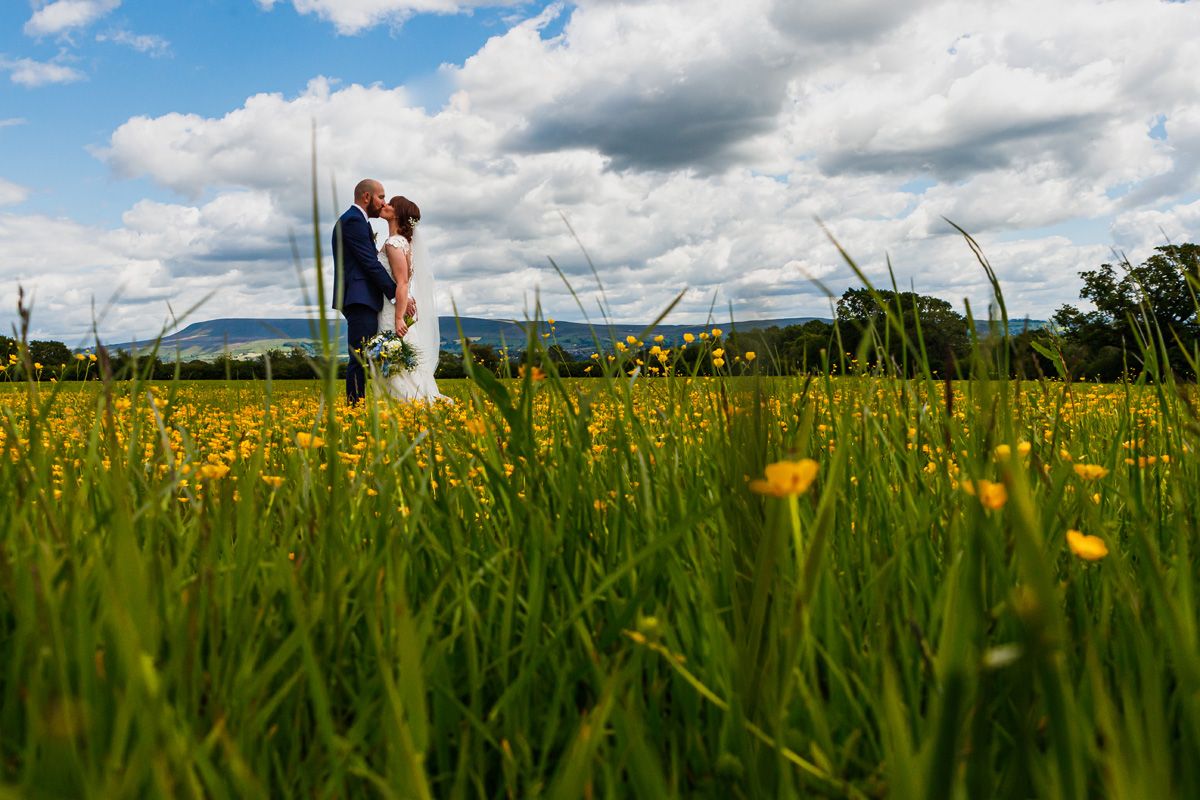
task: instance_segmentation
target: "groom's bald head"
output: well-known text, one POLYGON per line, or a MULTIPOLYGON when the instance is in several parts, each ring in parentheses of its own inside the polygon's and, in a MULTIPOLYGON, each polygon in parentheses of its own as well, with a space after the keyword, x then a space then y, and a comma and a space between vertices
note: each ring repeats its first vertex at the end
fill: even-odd
POLYGON ((379 181, 371 179, 364 179, 357 184, 354 191, 354 202, 366 210, 369 217, 373 218, 378 216, 379 211, 386 202, 386 197, 383 186, 379 181))

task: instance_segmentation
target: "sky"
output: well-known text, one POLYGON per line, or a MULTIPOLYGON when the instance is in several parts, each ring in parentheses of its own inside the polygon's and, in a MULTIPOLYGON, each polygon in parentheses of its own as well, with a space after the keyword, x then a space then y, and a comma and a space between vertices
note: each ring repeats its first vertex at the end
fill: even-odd
POLYGON ((495 0, 5 0, 0 18, 0 327, 11 332, 20 286, 32 300, 32 335, 82 346, 95 328, 110 343, 155 334, 176 324, 221 317, 300 317, 315 314, 314 181, 321 248, 359 178, 373 177, 419 204, 442 313, 521 319, 539 302, 548 317, 649 323, 682 291, 671 322, 831 315, 831 297, 858 283, 833 242, 839 243, 873 282, 911 288, 986 316, 990 294, 984 271, 949 219, 974 235, 1000 278, 1010 315, 1045 319, 1063 304, 1079 304, 1080 272, 1121 256, 1137 263, 1162 244, 1200 240, 1200 3, 1159 0, 841 0, 580 0, 573 2, 495 0))

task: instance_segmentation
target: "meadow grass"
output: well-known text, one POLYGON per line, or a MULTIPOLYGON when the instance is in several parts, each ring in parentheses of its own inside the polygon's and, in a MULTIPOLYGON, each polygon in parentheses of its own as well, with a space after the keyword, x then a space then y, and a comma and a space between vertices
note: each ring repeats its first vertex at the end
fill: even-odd
POLYGON ((1200 797, 1200 666, 1196 615, 1197 425, 1187 387, 1145 381, 1116 386, 980 379, 948 383, 875 374, 846 377, 629 378, 620 358, 603 379, 568 381, 547 373, 443 383, 454 407, 373 403, 347 410, 332 383, 206 383, 119 381, 5 386, 0 426, 0 797, 927 797, 1200 797), (815 459, 816 479, 762 494, 768 465, 815 459))
MULTIPOLYGON (((597 379, 561 380, 542 340, 531 332, 522 377, 503 381, 465 362, 470 380, 442 384, 458 403, 428 407, 373 399, 358 409, 345 408, 332 368, 337 347, 320 319, 322 382, 200 384, 113 375, 99 352, 97 383, 14 383, 0 394, 0 797, 355 797, 422 798, 605 797, 1200 797, 1200 672, 1195 595, 1199 425, 1192 387, 1176 383, 1154 357, 1166 345, 1149 315, 1140 331, 1141 379, 1120 386, 1012 381, 1006 340, 978 339, 958 381, 934 380, 919 329, 911 341, 892 307, 883 324, 854 354, 837 354, 817 377, 761 378, 747 362, 725 364, 718 330, 703 343, 716 379, 685 374, 678 350, 641 365, 644 347, 597 341, 597 379), (902 337, 903 364, 876 358, 902 337), (655 362, 676 376, 648 377, 655 362)), ((994 288, 1002 331, 1008 322, 995 274, 969 237, 994 288)), ((312 225, 319 277, 322 247, 315 190, 312 225)), ((318 277, 316 307, 329 305, 318 277)))

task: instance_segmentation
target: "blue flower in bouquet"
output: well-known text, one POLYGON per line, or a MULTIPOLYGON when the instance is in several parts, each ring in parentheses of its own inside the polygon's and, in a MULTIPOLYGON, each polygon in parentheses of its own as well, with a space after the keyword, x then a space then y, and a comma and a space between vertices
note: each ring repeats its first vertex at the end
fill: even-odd
POLYGON ((383 331, 365 342, 364 352, 369 363, 375 366, 383 377, 409 371, 415 368, 418 362, 418 353, 413 347, 394 331, 383 331))

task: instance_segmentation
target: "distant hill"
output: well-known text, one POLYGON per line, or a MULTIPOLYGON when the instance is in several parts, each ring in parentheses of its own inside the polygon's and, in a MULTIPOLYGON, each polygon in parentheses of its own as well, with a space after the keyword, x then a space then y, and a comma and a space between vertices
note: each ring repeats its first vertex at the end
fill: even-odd
MULTIPOLYGON (((159 348, 161 357, 171 360, 213 359, 227 352, 235 358, 253 358, 273 349, 287 350, 297 347, 313 353, 317 350, 319 322, 300 319, 225 318, 193 323, 179 331, 163 337, 159 348)), ((443 350, 456 351, 461 350, 458 330, 471 341, 498 347, 507 346, 514 351, 522 350, 527 337, 526 322, 510 319, 497 319, 440 317, 443 350)), ((802 324, 814 320, 830 323, 827 317, 796 317, 731 323, 718 321, 708 325, 658 325, 653 335, 662 334, 668 344, 682 342, 683 334, 719 327, 728 333, 735 328, 743 331, 802 324)), ((572 354, 587 355, 595 350, 592 329, 585 323, 556 321, 553 333, 548 322, 542 321, 539 335, 552 334, 554 340, 572 354)), ((597 325, 595 331, 601 342, 642 335, 647 326, 643 324, 616 324, 610 328, 597 325)), ((105 344, 112 350, 145 350, 154 344, 150 341, 105 344)), ((345 324, 339 319, 329 323, 331 337, 340 325, 340 339, 345 340, 345 324)), ((1027 323, 1023 320, 1010 322, 1010 330, 1015 334, 1022 331, 1027 323)), ((1040 320, 1029 320, 1030 329, 1043 328, 1046 323, 1040 320)), ((984 322, 978 325, 985 332, 988 325, 984 322)))

